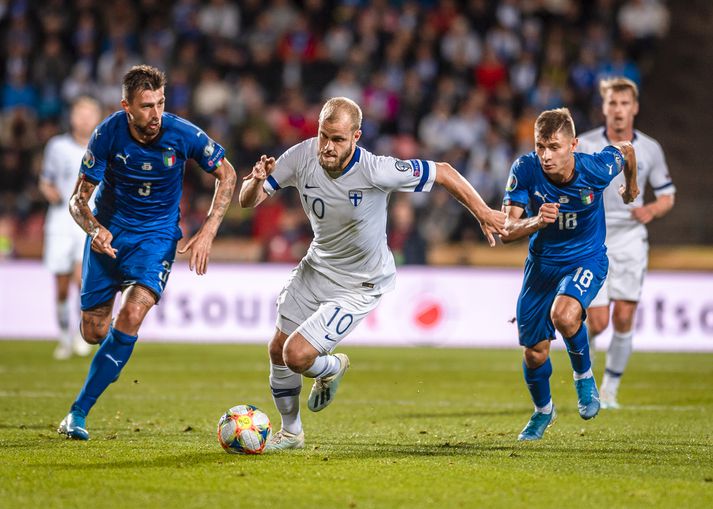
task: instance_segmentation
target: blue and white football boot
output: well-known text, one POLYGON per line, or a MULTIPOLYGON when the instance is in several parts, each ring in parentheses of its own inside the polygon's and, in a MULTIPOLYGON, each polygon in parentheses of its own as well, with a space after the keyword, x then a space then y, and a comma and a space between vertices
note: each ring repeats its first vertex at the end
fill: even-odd
POLYGON ((554 424, 557 416, 554 406, 551 413, 547 414, 540 412, 534 412, 529 421, 518 437, 518 441, 529 441, 538 440, 542 438, 546 429, 554 424))
POLYGON ((595 377, 590 377, 574 381, 575 386, 578 398, 578 408, 580 416, 586 420, 592 419, 598 414, 600 407, 599 395, 594 378, 595 377))
POLYGON ((86 428, 86 415, 81 409, 73 408, 61 422, 58 429, 58 433, 64 435, 69 439, 82 440, 89 440, 89 434, 86 428))

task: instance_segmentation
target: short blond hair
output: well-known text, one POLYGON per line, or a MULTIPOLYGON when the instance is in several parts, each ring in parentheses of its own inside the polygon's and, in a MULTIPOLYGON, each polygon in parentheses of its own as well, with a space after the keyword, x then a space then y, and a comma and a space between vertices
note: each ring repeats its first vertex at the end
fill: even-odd
POLYGON ((362 113, 361 109, 357 103, 350 99, 345 97, 335 97, 328 100, 324 105, 319 116, 319 123, 339 121, 344 114, 348 115, 352 124, 352 131, 356 131, 361 128, 362 118, 362 113))
POLYGON ((613 78, 601 79, 599 86, 599 91, 602 98, 604 98, 607 92, 611 90, 614 92, 620 92, 628 90, 632 91, 633 98, 638 101, 639 92, 636 83, 629 79, 624 77, 611 77, 613 78))
POLYGON ((539 115, 535 123, 535 135, 547 140, 551 139, 560 131, 569 137, 574 138, 576 134, 575 126, 570 112, 566 107, 544 111, 539 115))

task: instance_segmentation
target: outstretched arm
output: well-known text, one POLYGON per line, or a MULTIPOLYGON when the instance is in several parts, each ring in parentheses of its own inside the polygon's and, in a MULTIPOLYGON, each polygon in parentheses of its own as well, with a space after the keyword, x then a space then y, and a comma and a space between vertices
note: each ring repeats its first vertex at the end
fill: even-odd
POLYGON ((231 202, 237 179, 236 173, 233 167, 227 159, 223 158, 222 162, 212 173, 217 180, 212 203, 205 221, 197 233, 191 237, 184 247, 177 250, 181 254, 191 251, 189 262, 190 271, 195 267, 198 275, 205 274, 213 241, 226 212, 231 202))
POLYGON ((244 181, 239 194, 239 202, 241 207, 246 208, 250 208, 258 206, 268 195, 263 188, 263 183, 274 169, 275 165, 275 158, 262 155, 260 160, 255 163, 250 174, 243 178, 244 181))
POLYGON ((508 243, 530 235, 538 230, 546 227, 550 224, 554 223, 557 219, 559 207, 559 203, 544 203, 540 208, 537 216, 526 218, 522 218, 524 208, 517 206, 508 206, 504 207, 504 211, 507 218, 505 225, 506 234, 500 236, 503 242, 508 243))
POLYGON ((613 146, 620 150, 624 156, 625 162, 624 172, 625 180, 625 184, 620 188, 619 192, 621 195, 624 203, 631 203, 639 194, 639 190, 637 180, 637 164, 635 151, 631 142, 626 141, 614 143, 613 146))
POLYGON ((437 169, 435 182, 441 185, 455 198, 468 209, 474 217, 478 220, 479 224, 491 247, 495 246, 495 242, 494 233, 504 234, 505 216, 502 212, 489 208, 482 198, 468 181, 448 163, 438 162, 436 164, 437 169))
POLYGON ((96 185, 85 179, 82 174, 78 179, 72 196, 69 203, 69 212, 77 224, 92 238, 91 249, 97 252, 106 254, 112 258, 116 258, 116 250, 112 248, 111 243, 113 239, 112 233, 100 224, 93 214, 88 204, 91 197, 96 187, 96 185))

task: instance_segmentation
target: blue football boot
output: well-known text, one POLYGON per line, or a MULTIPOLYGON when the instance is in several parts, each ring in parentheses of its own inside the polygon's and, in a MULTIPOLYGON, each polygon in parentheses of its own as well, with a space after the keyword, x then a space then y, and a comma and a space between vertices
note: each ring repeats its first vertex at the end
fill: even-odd
POLYGON ((73 408, 61 422, 58 429, 58 433, 65 435, 69 438, 77 440, 89 440, 89 434, 86 428, 86 415, 81 409, 73 408))
POLYGON ((550 414, 538 412, 534 412, 529 421, 518 437, 518 441, 532 441, 541 439, 546 429, 554 424, 557 416, 554 406, 550 414))
POLYGON ((592 419, 598 414, 600 407, 599 395, 594 378, 594 376, 574 381, 578 399, 578 408, 580 416, 586 420, 592 419))

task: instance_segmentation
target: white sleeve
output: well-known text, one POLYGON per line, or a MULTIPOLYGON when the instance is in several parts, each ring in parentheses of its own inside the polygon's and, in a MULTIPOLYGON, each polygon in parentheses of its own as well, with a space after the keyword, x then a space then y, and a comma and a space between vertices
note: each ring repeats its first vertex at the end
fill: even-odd
POLYGON ((430 192, 436 177, 436 166, 433 161, 416 159, 407 160, 407 161, 388 156, 377 156, 372 172, 374 184, 378 187, 387 192, 393 191, 416 192, 430 192))
MULTIPOLYGON (((56 139, 51 139, 47 144, 44 151, 43 157, 41 177, 44 180, 56 186, 58 185, 58 173, 61 168, 61 151, 56 139)), ((77 172, 79 169, 79 163, 77 166, 77 172)))
POLYGON ((660 145, 654 141, 654 150, 652 150, 652 166, 648 177, 648 181, 656 196, 674 194, 676 190, 671 179, 663 151, 660 145))
POLYGON ((275 168, 271 174, 264 182, 263 187, 266 193, 270 196, 280 189, 296 185, 296 176, 299 167, 304 165, 304 159, 305 151, 304 142, 291 147, 280 156, 276 162, 275 168))

